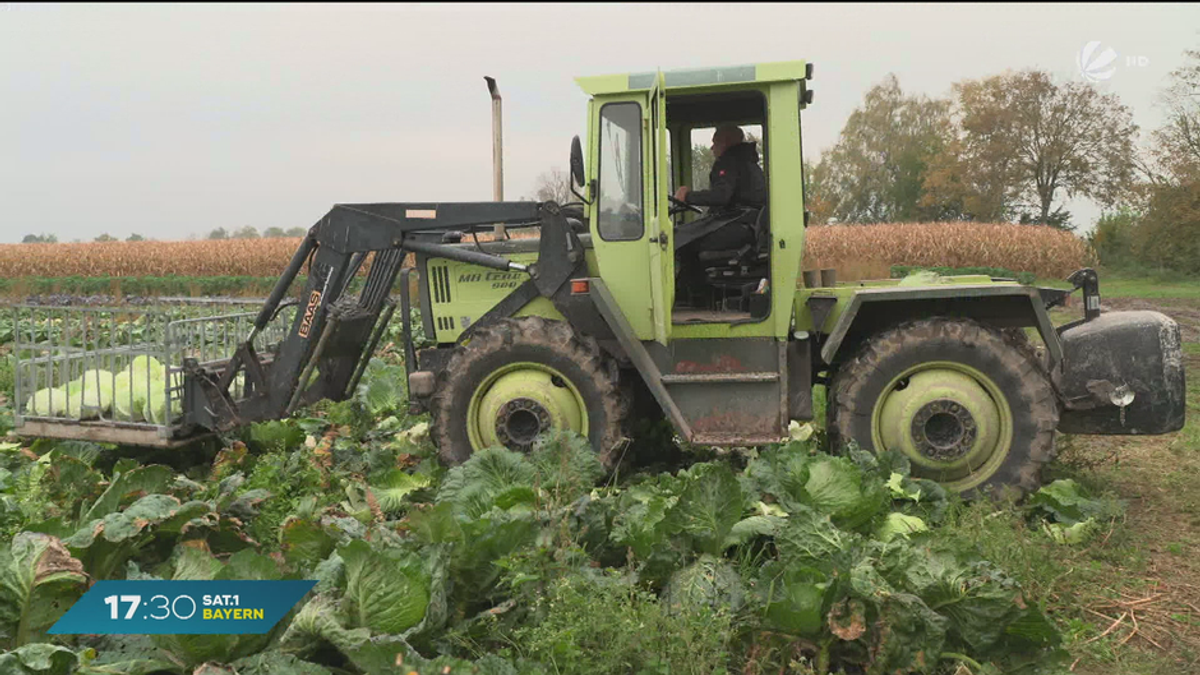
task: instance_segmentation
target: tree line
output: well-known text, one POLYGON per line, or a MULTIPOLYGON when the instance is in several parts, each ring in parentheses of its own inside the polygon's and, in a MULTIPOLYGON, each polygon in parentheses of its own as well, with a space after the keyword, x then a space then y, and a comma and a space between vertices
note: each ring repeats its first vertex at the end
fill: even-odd
POLYGON ((1076 81, 1059 83, 1046 71, 1027 70, 954 83, 950 97, 936 98, 905 93, 894 74, 869 90, 861 106, 852 113, 834 146, 807 168, 807 201, 815 223, 862 223, 951 220, 1034 223, 1074 229, 1063 203, 1072 196, 1087 197, 1108 208, 1119 204, 1135 181, 1137 129, 1130 110, 1115 94, 1104 94, 1091 84, 1076 81))
MULTIPOLYGON (((258 230, 252 226, 245 226, 231 232, 219 227, 213 230, 207 235, 207 239, 251 239, 260 237, 258 230)), ((302 237, 306 235, 308 230, 302 227, 295 227, 287 229, 276 227, 268 227, 262 232, 261 237, 266 238, 297 237, 302 237)))
MULTIPOLYGON (((58 243, 58 239, 56 235, 43 233, 41 234, 28 234, 24 236, 21 243, 58 243)), ((94 238, 94 242, 112 242, 121 240, 106 233, 104 233, 94 238)), ((133 233, 124 241, 144 241, 146 238, 137 233, 133 233)))
MULTIPOLYGON (((226 239, 247 239, 260 238, 302 237, 306 235, 308 230, 301 227, 295 227, 287 229, 276 227, 268 227, 260 234, 258 230, 252 226, 245 226, 232 231, 219 227, 209 232, 205 238, 213 240, 226 239)), ((22 243, 59 243, 56 234, 42 234, 28 234, 22 239, 22 243)), ((115 242, 121 240, 106 233, 93 238, 93 242, 115 242)), ((133 233, 124 240, 132 242, 139 241, 146 241, 145 237, 137 233, 133 233)))
POLYGON ((1170 74, 1167 85, 1159 94, 1157 103, 1166 111, 1166 124, 1152 132, 1150 148, 1135 158, 1139 179, 1131 188, 1125 202, 1099 219, 1089 238, 1103 263, 1118 267, 1131 267, 1143 272, 1164 271, 1200 274, 1200 50, 1186 51, 1185 63, 1170 74))
POLYGON ((806 204, 814 224, 963 220, 1039 224, 1070 230, 1077 228, 1064 204, 1070 197, 1087 197, 1105 209, 1087 238, 1107 266, 1200 273, 1200 50, 1187 50, 1183 65, 1170 73, 1156 101, 1166 112, 1166 122, 1150 132, 1148 144, 1140 145, 1130 109, 1117 97, 1082 81, 1058 82, 1047 72, 1033 69, 956 82, 945 99, 904 93, 894 74, 872 88, 849 118, 834 146, 813 163, 805 163, 806 204))

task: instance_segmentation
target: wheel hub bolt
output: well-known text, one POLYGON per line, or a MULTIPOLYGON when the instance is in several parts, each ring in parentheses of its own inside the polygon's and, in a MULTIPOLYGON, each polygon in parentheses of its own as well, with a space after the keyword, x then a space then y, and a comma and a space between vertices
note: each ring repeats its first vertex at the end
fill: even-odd
POLYGON ((533 442, 540 434, 551 426, 551 417, 549 412, 540 402, 527 398, 516 398, 505 403, 498 412, 495 425, 497 438, 504 446, 517 451, 528 451, 532 446, 533 442))
POLYGON ((977 425, 970 411, 957 402, 949 399, 940 399, 928 403, 921 407, 914 416, 911 423, 911 437, 918 450, 925 456, 935 460, 947 461, 957 459, 967 454, 974 444, 978 434, 977 425))

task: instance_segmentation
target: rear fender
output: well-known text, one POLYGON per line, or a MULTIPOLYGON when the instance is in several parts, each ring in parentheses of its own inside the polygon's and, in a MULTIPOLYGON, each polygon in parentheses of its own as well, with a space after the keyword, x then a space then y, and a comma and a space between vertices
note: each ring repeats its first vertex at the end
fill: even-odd
POLYGON ((1059 363, 1062 357, 1060 342, 1047 313, 1042 296, 1037 288, 1012 284, 989 285, 946 285, 923 287, 892 287, 861 289, 855 293, 821 345, 820 358, 827 365, 849 357, 861 341, 906 320, 939 316, 963 317, 976 320, 987 325, 1003 328, 1034 327, 1045 343, 1051 367, 1059 363))

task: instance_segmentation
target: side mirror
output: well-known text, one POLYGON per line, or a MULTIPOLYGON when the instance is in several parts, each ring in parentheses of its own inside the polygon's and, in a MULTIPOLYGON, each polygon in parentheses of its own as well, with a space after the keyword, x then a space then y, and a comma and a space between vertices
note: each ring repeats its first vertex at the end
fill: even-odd
POLYGON ((572 185, 585 186, 585 172, 584 161, 580 138, 577 134, 572 140, 570 155, 570 172, 572 181, 572 185))

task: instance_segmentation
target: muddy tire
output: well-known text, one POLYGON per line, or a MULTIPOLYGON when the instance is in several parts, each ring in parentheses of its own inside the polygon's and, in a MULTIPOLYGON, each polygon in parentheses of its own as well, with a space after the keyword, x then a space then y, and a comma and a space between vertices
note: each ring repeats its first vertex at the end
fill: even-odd
POLYGON ((1059 408, 1048 377, 1024 335, 1018 336, 965 319, 935 318, 904 323, 867 340, 853 357, 839 367, 828 390, 827 427, 831 449, 839 450, 852 439, 869 452, 880 446, 901 451, 910 460, 914 476, 929 478, 967 496, 993 491, 1019 497, 1039 487, 1041 468, 1054 457, 1059 408))
POLYGON ((534 437, 550 428, 572 428, 587 435, 605 467, 612 468, 623 446, 622 425, 629 404, 619 385, 617 364, 604 355, 593 338, 577 335, 567 324, 538 317, 513 318, 503 320, 478 330, 467 343, 457 348, 440 375, 431 402, 434 439, 443 462, 453 465, 467 460, 475 450, 499 444, 518 451, 528 451, 534 437))

